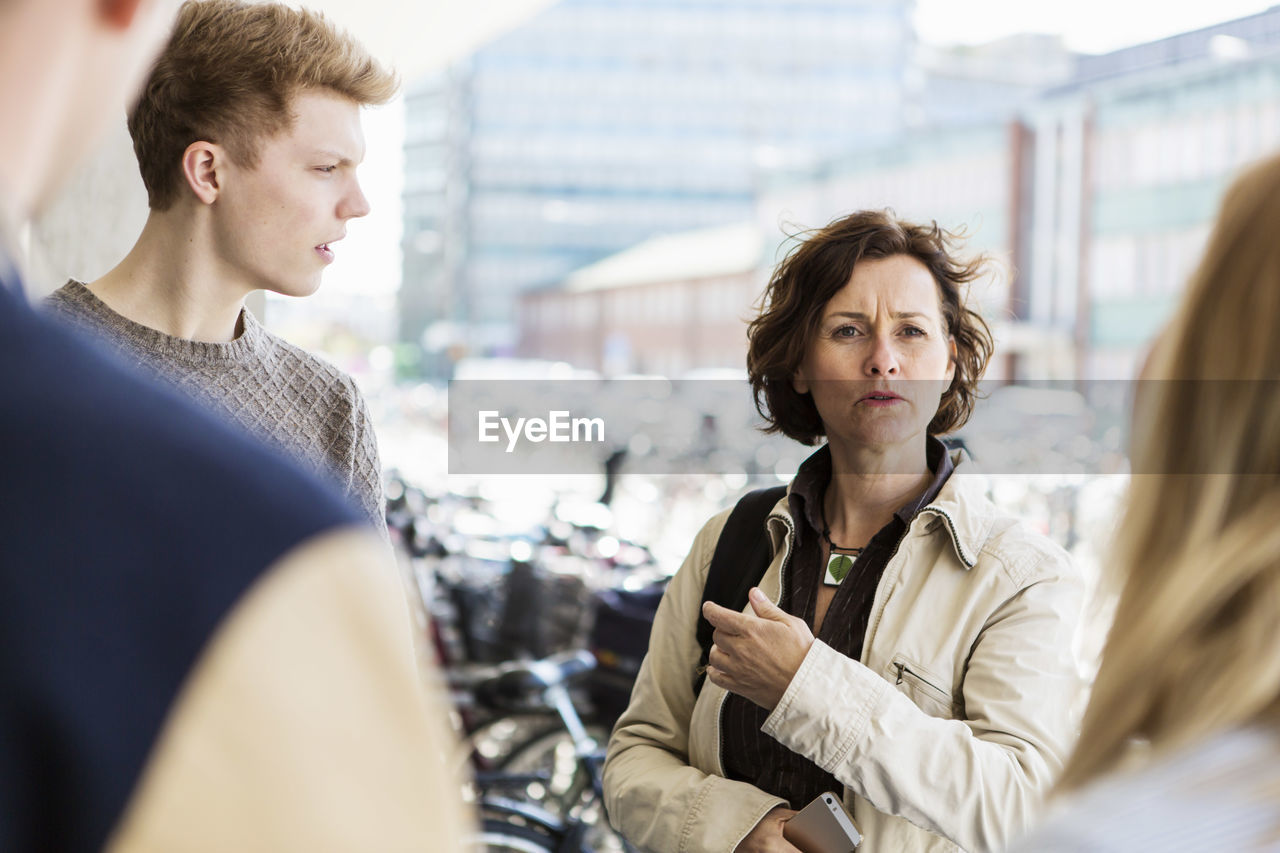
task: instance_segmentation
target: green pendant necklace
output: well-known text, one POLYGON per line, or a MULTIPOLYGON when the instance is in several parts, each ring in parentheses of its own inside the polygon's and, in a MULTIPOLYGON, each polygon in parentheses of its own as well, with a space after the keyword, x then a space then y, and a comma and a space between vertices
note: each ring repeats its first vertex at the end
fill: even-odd
POLYGON ((823 581, 824 585, 831 586, 838 586, 849 573, 863 549, 837 545, 830 537, 829 527, 824 526, 822 534, 829 547, 829 556, 823 581), (845 553, 835 553, 839 551, 845 553))

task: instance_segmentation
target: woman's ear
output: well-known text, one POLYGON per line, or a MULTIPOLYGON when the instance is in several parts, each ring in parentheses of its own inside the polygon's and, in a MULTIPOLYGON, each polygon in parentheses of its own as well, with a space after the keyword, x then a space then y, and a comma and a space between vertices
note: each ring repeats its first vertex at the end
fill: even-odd
POLYGON ((955 379, 958 365, 958 350, 954 336, 948 336, 947 342, 949 357, 949 365, 947 377, 948 388, 955 379))
POLYGON ((222 188, 219 172, 224 169, 227 162, 226 151, 216 144, 205 141, 197 141, 190 144, 183 153, 181 164, 184 178, 188 186, 202 204, 212 204, 217 198, 222 188))
POLYGON ((808 382, 804 375, 802 366, 795 368, 791 381, 793 389, 797 394, 803 395, 810 392, 810 387, 808 382))

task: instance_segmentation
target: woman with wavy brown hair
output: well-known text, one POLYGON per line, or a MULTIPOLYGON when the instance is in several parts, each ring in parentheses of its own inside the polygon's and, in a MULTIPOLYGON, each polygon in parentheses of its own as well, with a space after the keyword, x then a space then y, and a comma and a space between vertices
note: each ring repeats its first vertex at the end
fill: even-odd
POLYGON ((1071 745, 1070 710, 1081 686, 1071 649, 1081 610, 1082 584, 1063 551, 996 510, 964 452, 949 452, 938 437, 966 423, 993 344, 985 322, 965 304, 964 289, 983 269, 958 259, 953 238, 935 225, 916 225, 876 210, 839 219, 800 242, 774 271, 760 316, 751 324, 748 369, 758 407, 772 430, 809 445, 824 439, 765 518, 768 565, 741 612, 702 597, 729 512, 708 521, 662 601, 630 705, 615 728, 605 769, 606 802, 613 822, 633 844, 652 851, 796 851, 783 835, 787 819, 825 790, 838 793, 864 834, 863 851, 985 850, 1002 845, 1029 824, 1071 745), (698 681, 700 615, 714 628, 703 681, 698 681))
POLYGON ((1060 815, 1020 850, 1280 850, 1280 556, 1280 253, 1280 157, 1243 174, 1228 192, 1208 248, 1174 317, 1149 358, 1136 400, 1130 453, 1133 475, 1126 511, 1117 535, 1111 568, 1123 588, 1077 748, 1067 765, 1060 790, 1075 797, 1060 815))

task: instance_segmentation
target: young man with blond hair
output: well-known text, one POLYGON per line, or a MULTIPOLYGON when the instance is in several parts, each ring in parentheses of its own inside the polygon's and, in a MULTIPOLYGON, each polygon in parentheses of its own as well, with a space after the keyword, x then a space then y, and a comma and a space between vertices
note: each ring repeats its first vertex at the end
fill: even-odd
POLYGON ((169 0, 0 0, 0 471, 0 847, 6 853, 66 853, 154 851, 460 851, 469 819, 447 759, 453 746, 440 696, 424 688, 412 655, 406 603, 385 546, 332 486, 29 308, 17 272, 16 231, 43 206, 130 96, 174 17, 169 0))
POLYGON ((236 0, 193 0, 182 5, 174 31, 128 119, 151 213, 135 246, 119 265, 88 285, 72 279, 48 303, 56 313, 99 332, 126 356, 157 372, 298 458, 331 476, 377 527, 385 531, 380 464, 368 409, 353 380, 342 371, 266 331, 243 304, 255 289, 302 297, 315 292, 349 221, 370 211, 355 174, 365 149, 360 120, 361 106, 384 103, 394 95, 398 82, 355 41, 316 13, 273 3, 249 3, 236 0))

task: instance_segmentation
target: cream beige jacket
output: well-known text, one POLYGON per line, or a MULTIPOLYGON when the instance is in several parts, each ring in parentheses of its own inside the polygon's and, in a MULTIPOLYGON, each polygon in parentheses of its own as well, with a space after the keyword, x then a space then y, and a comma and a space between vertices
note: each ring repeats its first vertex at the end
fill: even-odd
MULTIPOLYGON (((986 497, 986 483, 963 454, 938 497, 915 517, 879 583, 860 661, 855 661, 816 641, 762 730, 789 748, 810 758, 844 783, 843 801, 866 836, 859 853, 998 849, 1030 825, 1073 742, 1083 683, 1073 649, 1083 603, 1083 583, 1062 549, 998 512, 986 497)), ((692 677, 701 652, 694 635, 704 581, 727 511, 706 523, 657 611, 648 652, 629 703, 613 733, 604 770, 606 805, 613 822, 630 841, 647 851, 730 853, 768 810, 785 802, 749 784, 724 779, 719 732, 725 691, 707 680, 696 697, 692 677)), ((784 497, 766 520, 775 555, 759 586, 776 603, 791 550, 795 528, 784 497)))

